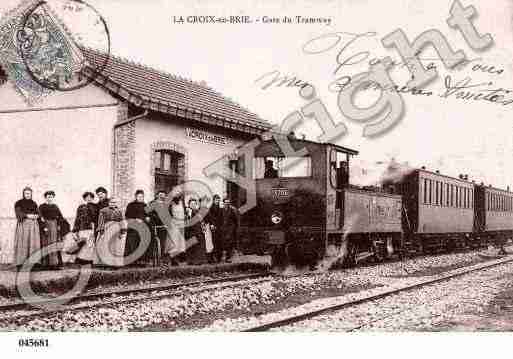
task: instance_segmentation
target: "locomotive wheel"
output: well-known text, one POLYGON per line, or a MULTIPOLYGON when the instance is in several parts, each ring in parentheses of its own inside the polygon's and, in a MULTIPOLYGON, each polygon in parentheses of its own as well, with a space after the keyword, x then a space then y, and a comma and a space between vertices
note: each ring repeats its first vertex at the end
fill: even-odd
POLYGON ((272 258, 271 265, 272 268, 284 268, 288 265, 290 261, 289 260, 287 251, 285 247, 286 246, 279 246, 274 249, 274 250, 271 257, 272 258))
POLYGON ((385 258, 381 244, 377 243, 374 241, 372 241, 372 252, 374 256, 375 261, 379 263, 379 262, 383 262, 385 258))
POLYGON ((345 266, 350 267, 355 267, 357 263, 357 258, 358 252, 356 244, 352 241, 348 239, 347 250, 347 256, 345 262, 345 266))

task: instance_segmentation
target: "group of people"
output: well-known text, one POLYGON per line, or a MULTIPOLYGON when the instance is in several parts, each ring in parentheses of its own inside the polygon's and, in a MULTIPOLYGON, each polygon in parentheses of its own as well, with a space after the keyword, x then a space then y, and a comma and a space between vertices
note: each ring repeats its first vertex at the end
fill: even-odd
POLYGON ((222 207, 220 195, 214 195, 210 208, 204 198, 189 198, 186 205, 183 194, 177 193, 168 201, 166 192, 158 191, 154 200, 146 204, 144 191, 136 190, 134 201, 130 202, 123 213, 116 198, 108 196, 108 191, 102 187, 97 188, 95 193, 85 192, 82 197, 83 203, 78 207, 72 228, 55 203, 56 192, 48 191, 44 193, 45 203, 38 205, 32 198, 33 192, 31 188, 26 187, 20 200, 14 204, 17 221, 14 244, 14 262, 18 269, 22 268, 29 258, 34 265, 49 269, 61 268, 64 256, 74 263, 113 267, 151 263, 156 266, 167 260, 171 265, 218 263, 224 260, 230 262, 237 246, 237 236, 239 225, 239 213, 228 198, 224 199, 222 207), (53 249, 36 258, 31 258, 33 254, 52 245, 60 250, 53 249))

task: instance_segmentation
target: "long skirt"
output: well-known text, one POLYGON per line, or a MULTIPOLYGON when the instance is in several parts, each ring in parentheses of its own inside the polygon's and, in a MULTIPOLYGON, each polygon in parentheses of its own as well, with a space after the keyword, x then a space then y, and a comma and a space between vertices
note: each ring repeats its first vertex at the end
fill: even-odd
POLYGON ((140 238, 139 237, 139 233, 135 230, 131 228, 129 228, 127 232, 125 251, 125 256, 129 256, 133 254, 138 248, 141 242, 140 238))
POLYGON ((94 230, 79 230, 78 233, 78 239, 85 239, 85 243, 78 253, 76 258, 85 261, 93 262, 96 258, 94 230))
POLYGON ((99 235, 96 244, 96 257, 94 263, 97 265, 102 265, 116 267, 120 267, 124 265, 124 259, 126 240, 126 231, 123 231, 119 222, 111 221, 105 224, 105 229, 102 234, 99 235))
POLYGON ((207 255, 206 246, 205 235, 202 229, 201 224, 196 224, 190 229, 192 229, 190 234, 191 238, 189 241, 193 238, 196 238, 197 243, 191 246, 187 252, 187 261, 191 264, 196 265, 203 264, 207 262, 207 255))
MULTIPOLYGON (((18 222, 16 228, 14 244, 14 263, 19 266, 24 264, 27 259, 41 248, 39 225, 37 221, 38 220, 25 218, 22 222, 18 222)), ((41 261, 36 261, 33 263, 38 263, 41 261)))
MULTIPOLYGON (((41 247, 44 248, 60 241, 60 238, 58 229, 58 225, 56 220, 47 220, 46 225, 47 231, 41 235, 41 247)), ((53 251, 42 259, 42 264, 45 266, 58 266, 62 264, 62 259, 59 251, 53 251)))

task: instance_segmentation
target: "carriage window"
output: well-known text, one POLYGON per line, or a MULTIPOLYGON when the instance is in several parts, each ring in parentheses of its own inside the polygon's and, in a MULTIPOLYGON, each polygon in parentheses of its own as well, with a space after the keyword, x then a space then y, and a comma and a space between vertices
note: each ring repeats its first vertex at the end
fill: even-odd
POLYGON ((308 156, 304 157, 255 157, 254 162, 254 169, 255 179, 272 178, 295 177, 311 177, 312 175, 311 157, 308 156))
POLYGON ((428 180, 426 179, 424 179, 424 189, 423 187, 424 193, 424 204, 427 204, 428 198, 427 192, 428 188, 428 180))
POLYGON ((438 205, 439 203, 439 182, 437 181, 435 181, 435 205, 438 205))
POLYGON ((445 192, 444 187, 445 189, 445 183, 441 182, 440 191, 441 206, 444 206, 445 204, 445 195, 444 197, 445 192))
POLYGON ((432 186, 433 188, 432 184, 432 180, 428 180, 429 182, 429 199, 428 203, 431 204, 432 204, 432 186))
POLYGON ((438 187, 439 193, 439 205, 442 206, 443 206, 443 183, 441 182, 439 182, 439 189, 438 187))
POLYGON ((450 185, 448 184, 446 184, 446 206, 449 207, 450 205, 450 185))

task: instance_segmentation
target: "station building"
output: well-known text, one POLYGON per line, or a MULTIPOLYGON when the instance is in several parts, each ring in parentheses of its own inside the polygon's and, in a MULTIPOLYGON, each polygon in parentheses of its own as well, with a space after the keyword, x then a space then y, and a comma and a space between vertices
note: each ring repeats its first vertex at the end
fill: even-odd
POLYGON ((256 115, 206 85, 172 75, 120 58, 89 50, 83 50, 88 62, 85 72, 92 73, 101 67, 101 73, 94 75, 94 83, 74 91, 53 93, 36 106, 29 106, 0 69, 0 160, 2 172, 0 179, 0 263, 11 263, 15 225, 14 202, 21 198, 23 187, 28 186, 34 190, 34 200, 39 204, 44 201, 43 193, 48 190, 56 191, 56 202, 72 225, 77 206, 81 203, 83 191, 94 191, 99 186, 103 186, 125 206, 132 198, 136 189, 145 190, 147 201, 151 200, 158 189, 169 191, 173 186, 192 179, 201 181, 208 185, 212 192, 222 196, 227 194, 228 182, 220 177, 206 177, 203 171, 207 166, 233 152, 235 148, 268 130, 270 125, 256 115))

